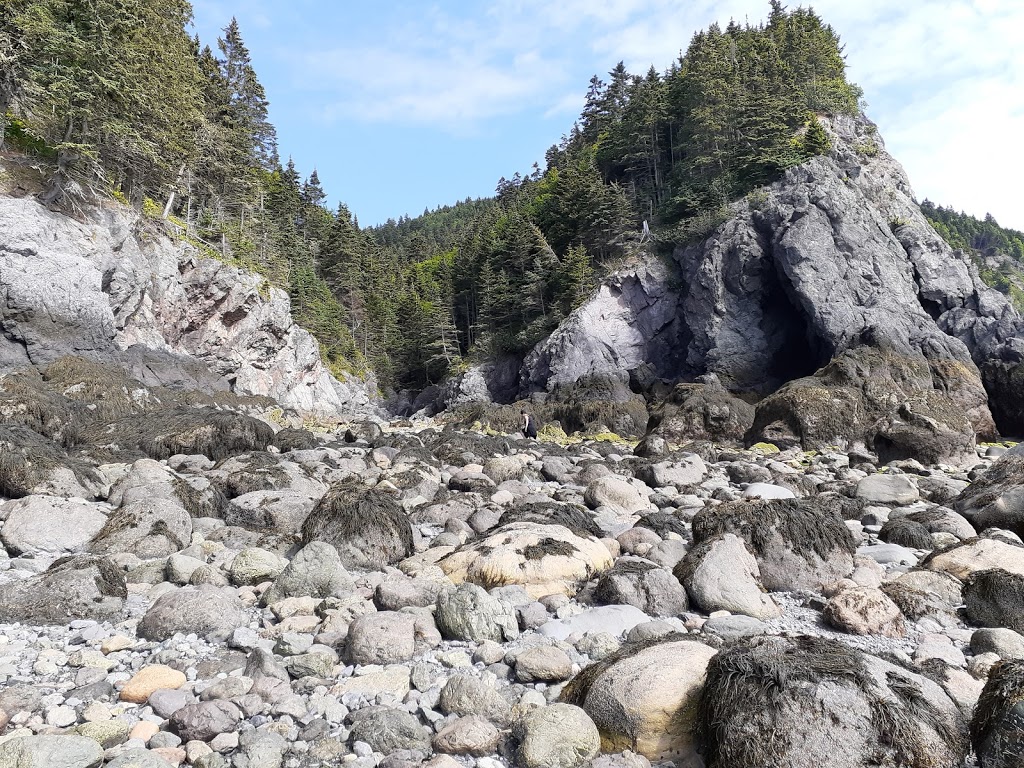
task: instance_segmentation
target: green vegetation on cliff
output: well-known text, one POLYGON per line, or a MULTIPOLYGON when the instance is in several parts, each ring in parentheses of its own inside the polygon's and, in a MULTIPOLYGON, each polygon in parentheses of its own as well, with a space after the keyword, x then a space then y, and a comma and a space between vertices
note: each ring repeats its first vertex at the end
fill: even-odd
POLYGON ((167 218, 180 235, 231 261, 256 270, 291 296, 295 318, 320 339, 327 360, 341 369, 371 365, 386 385, 420 387, 438 381, 474 358, 525 353, 583 301, 601 276, 640 252, 644 221, 662 248, 705 235, 721 221, 725 205, 831 145, 818 115, 857 112, 860 91, 846 80, 842 50, 836 33, 810 9, 787 10, 773 0, 766 23, 715 25, 694 35, 686 51, 663 72, 629 73, 620 62, 604 80, 592 78, 583 112, 569 133, 546 154, 545 168, 499 181, 495 198, 464 202, 364 230, 344 204, 331 211, 315 172, 303 181, 290 161, 282 166, 265 95, 236 21, 230 21, 214 52, 184 31, 193 11, 187 0, 8 0, 0 6, 0 116, 10 142, 38 157, 48 171, 40 196, 45 202, 70 206, 93 194, 115 195, 151 216, 167 218))

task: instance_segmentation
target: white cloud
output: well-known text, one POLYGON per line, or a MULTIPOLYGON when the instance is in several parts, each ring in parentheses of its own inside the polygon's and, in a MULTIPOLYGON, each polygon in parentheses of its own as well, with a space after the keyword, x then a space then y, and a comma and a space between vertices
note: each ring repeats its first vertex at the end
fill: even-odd
MULTIPOLYGON (((339 40, 337 48, 292 55, 295 87, 314 90, 324 118, 433 125, 454 133, 471 132, 486 120, 497 118, 544 119, 565 114, 567 131, 583 102, 590 73, 605 73, 621 59, 632 72, 642 73, 651 65, 662 71, 686 48, 694 32, 714 21, 761 22, 769 12, 766 0, 517 0, 494 0, 478 6, 435 4, 412 13, 395 14, 394 23, 375 38, 365 35, 339 40)), ((1024 175, 1024 154, 1016 147, 1024 129, 1024 49, 1018 42, 1024 24, 1024 3, 1019 0, 842 0, 814 0, 813 7, 837 30, 846 46, 850 77, 864 88, 870 117, 879 123, 891 153, 905 165, 919 195, 981 215, 990 210, 1002 223, 1024 230, 1024 209, 1017 205, 1015 185, 1024 175)))

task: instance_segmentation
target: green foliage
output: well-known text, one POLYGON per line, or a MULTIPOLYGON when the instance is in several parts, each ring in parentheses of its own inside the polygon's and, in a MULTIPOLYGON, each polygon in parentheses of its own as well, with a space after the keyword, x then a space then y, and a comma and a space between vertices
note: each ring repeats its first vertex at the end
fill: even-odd
POLYGON ((807 126, 801 141, 801 148, 805 157, 812 157, 825 154, 832 148, 831 140, 826 131, 816 117, 812 115, 807 124, 807 126))
POLYGON ((0 135, 5 136, 10 145, 22 152, 51 160, 55 159, 57 154, 55 149, 47 144, 43 138, 33 134, 28 125, 21 119, 8 112, 3 118, 4 128, 0 135))

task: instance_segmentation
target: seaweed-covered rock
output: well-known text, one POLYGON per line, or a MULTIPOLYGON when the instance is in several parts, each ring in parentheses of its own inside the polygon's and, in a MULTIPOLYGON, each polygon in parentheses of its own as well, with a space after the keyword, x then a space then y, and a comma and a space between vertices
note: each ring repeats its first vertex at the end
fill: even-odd
POLYGON ((582 584, 611 567, 612 559, 606 546, 591 536, 580 536, 561 525, 547 525, 524 522, 503 526, 485 538, 465 544, 437 563, 455 584, 467 581, 488 588, 510 585, 522 585, 534 599, 549 594, 574 595, 582 584))
POLYGON ((718 534, 731 532, 744 539, 758 563, 762 583, 770 591, 787 591, 797 589, 820 589, 850 575, 854 568, 853 556, 856 550, 854 540, 837 509, 816 499, 753 499, 706 508, 697 514, 692 521, 694 543, 698 544, 718 534))
POLYGON ((307 450, 317 448, 320 443, 311 431, 305 429, 283 428, 275 434, 271 444, 279 449, 283 453, 295 450, 307 450))
POLYGON ((258 490, 236 497, 226 504, 223 516, 225 523, 229 526, 237 526, 251 531, 284 534, 294 534, 300 531, 303 523, 318 501, 304 493, 287 490, 258 490))
POLYGON ((981 768, 1016 768, 1024 763, 1024 661, 1002 661, 994 667, 979 698, 970 726, 971 740, 981 768))
POLYGON ((561 701, 582 707, 599 728, 603 752, 618 752, 629 749, 653 760, 673 759, 680 766, 698 766, 695 737, 695 713, 704 683, 706 667, 716 652, 713 648, 693 640, 682 639, 677 635, 658 641, 628 645, 586 668, 564 687, 561 701))
POLYGON ((994 569, 974 573, 967 581, 963 590, 963 598, 968 619, 976 625, 984 627, 1001 627, 1011 629, 1017 632, 1024 632, 1024 575, 994 569))
POLYGON ((748 551, 743 540, 734 534, 726 533, 706 539, 689 550, 673 571, 676 578, 683 585, 694 604, 707 613, 724 610, 764 620, 782 615, 779 606, 763 591, 757 561, 748 551))
POLYGON ((344 481, 332 487, 317 504, 302 524, 302 542, 324 541, 335 547, 347 567, 378 569, 395 563, 413 554, 414 544, 411 526, 407 515, 398 502, 386 491, 375 489, 368 489, 357 481, 344 481))
POLYGON ((995 433, 981 381, 974 367, 954 360, 927 360, 922 357, 911 357, 880 346, 867 344, 846 349, 813 375, 791 381, 758 403, 753 424, 746 437, 748 443, 767 441, 783 447, 799 445, 806 450, 817 450, 830 446, 852 447, 860 442, 875 451, 883 463, 900 459, 915 458, 925 463, 956 463, 973 458, 976 430, 984 435, 995 433))
POLYGON ((579 536, 590 536, 601 538, 604 534, 591 515, 589 511, 575 505, 552 502, 537 501, 518 504, 504 511, 498 521, 497 528, 516 523, 533 523, 545 525, 561 525, 579 536))
POLYGON ((192 535, 192 518, 183 507, 173 502, 161 499, 150 499, 133 502, 112 512, 101 530, 95 535, 90 544, 90 550, 97 554, 130 553, 142 558, 152 558, 165 557, 188 546, 192 535))
POLYGON ((651 562, 640 558, 622 557, 617 560, 612 569, 603 573, 598 582, 594 596, 599 603, 631 605, 652 616, 663 617, 677 616, 689 609, 686 590, 669 571, 651 562))
POLYGON ((45 437, 24 426, 12 425, 0 427, 0 495, 12 498, 17 498, 34 494, 95 499, 105 497, 108 484, 96 468, 81 460, 71 458, 66 451, 45 437))
POLYGON ((106 558, 79 555, 62 558, 56 561, 43 573, 29 578, 0 586, 0 622, 20 622, 30 624, 64 625, 75 619, 90 619, 103 620, 113 618, 121 612, 128 592, 123 573, 115 564, 106 558))
POLYGON ((884 542, 910 548, 930 551, 933 547, 932 537, 927 528, 921 523, 905 518, 886 521, 879 533, 879 538, 884 542))
POLYGON ((979 531, 992 527, 1010 530, 1020 536, 1024 535, 1024 455, 1007 454, 1002 457, 973 483, 961 492, 954 502, 954 509, 962 515, 979 531))
POLYGON ((962 603, 962 582, 947 573, 924 570, 916 570, 902 574, 895 579, 883 583, 880 588, 899 608, 904 616, 915 621, 926 616, 937 616, 956 617, 957 609, 962 603))
POLYGON ((180 407, 136 415, 116 421, 108 425, 92 428, 85 434, 88 442, 100 446, 112 447, 122 451, 136 451, 158 460, 166 459, 176 454, 202 454, 217 461, 239 454, 265 450, 273 441, 274 435, 273 429, 263 421, 243 414, 207 406, 198 408, 180 407))
POLYGON ((861 768, 871 765, 896 765, 908 768, 960 768, 967 753, 967 728, 959 708, 934 681, 826 638, 801 637, 760 637, 741 640, 723 650, 710 661, 698 718, 703 756, 708 768, 754 768, 820 765, 832 768, 861 768))
POLYGON ((715 375, 701 377, 703 383, 678 383, 663 403, 652 413, 647 437, 656 436, 675 444, 682 444, 692 440, 710 440, 720 443, 741 443, 754 421, 754 407, 728 392, 715 375))
POLYGON ((203 585, 195 588, 187 587, 164 594, 151 605, 137 627, 138 636, 151 640, 160 641, 168 639, 176 633, 210 635, 226 638, 235 628, 248 625, 249 616, 233 590, 223 590, 213 586, 203 585))

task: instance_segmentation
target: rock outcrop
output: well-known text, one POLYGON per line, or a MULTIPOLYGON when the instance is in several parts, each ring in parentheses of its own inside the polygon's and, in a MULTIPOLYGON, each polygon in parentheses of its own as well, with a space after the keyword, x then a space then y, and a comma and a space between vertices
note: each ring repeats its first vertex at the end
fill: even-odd
POLYGON ((693 439, 696 427, 719 439, 751 426, 741 401, 727 401, 728 392, 754 398, 771 395, 759 404, 746 442, 766 440, 814 449, 829 445, 864 445, 891 460, 915 456, 928 461, 956 461, 970 455, 974 436, 1024 432, 1020 364, 1024 357, 1024 323, 1004 295, 986 287, 966 255, 952 250, 932 229, 918 207, 903 168, 885 151, 874 127, 865 118, 822 119, 832 138, 831 152, 787 171, 781 180, 731 205, 729 218, 702 242, 677 248, 670 263, 652 256, 606 280, 591 299, 526 356, 520 375, 520 398, 536 391, 554 393, 586 378, 625 381, 640 368, 668 381, 692 381, 712 373, 715 396, 710 401, 699 383, 675 395, 669 413, 657 413, 654 421, 671 435, 693 439))
POLYGON ((205 256, 188 243, 173 240, 157 227, 116 208, 95 208, 83 222, 48 210, 31 198, 0 198, 0 375, 29 365, 40 366, 70 354, 119 365, 146 386, 179 386, 206 391, 231 390, 238 394, 268 396, 299 414, 331 418, 369 410, 374 384, 353 378, 336 381, 321 361, 316 340, 292 321, 288 297, 261 277, 205 256))

